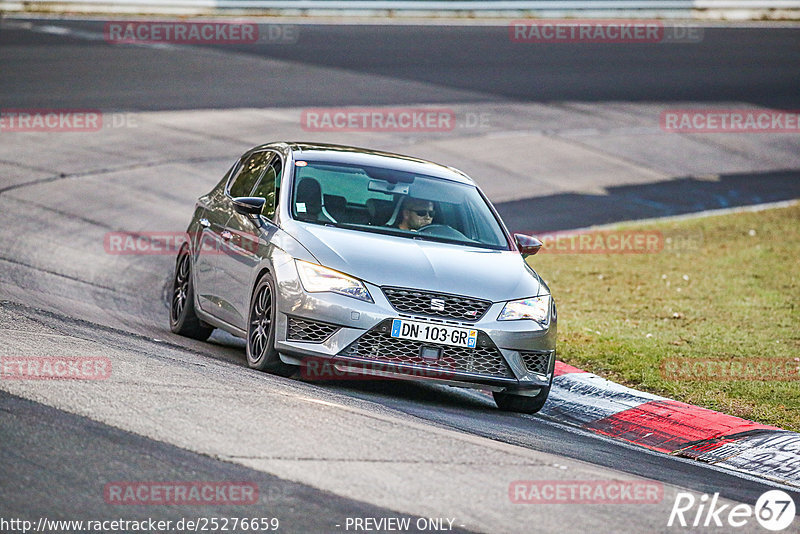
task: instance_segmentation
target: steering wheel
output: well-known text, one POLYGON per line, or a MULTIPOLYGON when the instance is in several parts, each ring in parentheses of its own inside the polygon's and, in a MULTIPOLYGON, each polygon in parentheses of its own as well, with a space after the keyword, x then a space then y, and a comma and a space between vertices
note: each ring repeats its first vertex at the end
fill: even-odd
POLYGON ((467 239, 467 237, 462 233, 448 225, 442 224, 430 224, 418 229, 417 232, 421 234, 436 236, 445 238, 460 239, 467 239))

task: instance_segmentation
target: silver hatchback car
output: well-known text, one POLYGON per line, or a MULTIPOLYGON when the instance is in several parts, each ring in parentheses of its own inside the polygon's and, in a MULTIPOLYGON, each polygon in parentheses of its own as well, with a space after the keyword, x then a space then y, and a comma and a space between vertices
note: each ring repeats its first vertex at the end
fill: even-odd
POLYGON ((552 381, 555 361, 556 308, 547 285, 524 260, 542 247, 534 237, 509 233, 490 202, 470 178, 456 169, 411 157, 351 147, 283 141, 260 146, 245 153, 211 191, 199 199, 176 263, 170 311, 171 331, 204 340, 218 327, 245 339, 249 366, 286 376, 319 361, 350 375, 436 381, 451 385, 491 390, 500 409, 534 414, 546 403, 552 381))

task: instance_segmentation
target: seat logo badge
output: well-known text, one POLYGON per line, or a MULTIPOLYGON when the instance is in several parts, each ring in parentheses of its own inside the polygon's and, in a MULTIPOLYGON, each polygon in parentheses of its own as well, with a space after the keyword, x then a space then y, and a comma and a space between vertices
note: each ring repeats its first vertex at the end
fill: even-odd
POLYGON ((430 307, 432 311, 436 311, 441 312, 445 310, 445 300, 441 299, 433 298, 430 302, 430 307))

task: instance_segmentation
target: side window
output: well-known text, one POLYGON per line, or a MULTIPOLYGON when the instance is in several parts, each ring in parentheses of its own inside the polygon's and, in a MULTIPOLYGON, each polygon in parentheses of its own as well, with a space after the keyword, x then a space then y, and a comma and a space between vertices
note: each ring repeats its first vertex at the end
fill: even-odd
POLYGON ((281 177, 282 167, 281 159, 276 153, 267 166, 264 174, 251 196, 265 198, 266 202, 262 212, 265 217, 272 218, 276 207, 276 199, 281 177))
POLYGON ((241 197, 250 196, 258 179, 267 167, 274 154, 271 152, 257 152, 246 159, 240 167, 237 175, 230 185, 228 192, 231 197, 241 197))

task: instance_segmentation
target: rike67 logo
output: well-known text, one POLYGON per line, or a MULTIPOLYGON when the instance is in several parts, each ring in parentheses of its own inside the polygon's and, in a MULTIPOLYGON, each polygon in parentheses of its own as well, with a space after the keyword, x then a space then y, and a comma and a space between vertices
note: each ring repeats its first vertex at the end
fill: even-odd
POLYGON ((753 506, 746 504, 719 504, 719 493, 715 493, 710 497, 705 493, 698 499, 693 494, 685 492, 678 493, 667 523, 668 528, 674 526, 684 527, 719 527, 725 529, 743 527, 754 517, 760 526, 770 531, 783 531, 791 525, 796 515, 796 508, 795 503, 791 496, 782 490, 770 490, 761 495, 753 506))

